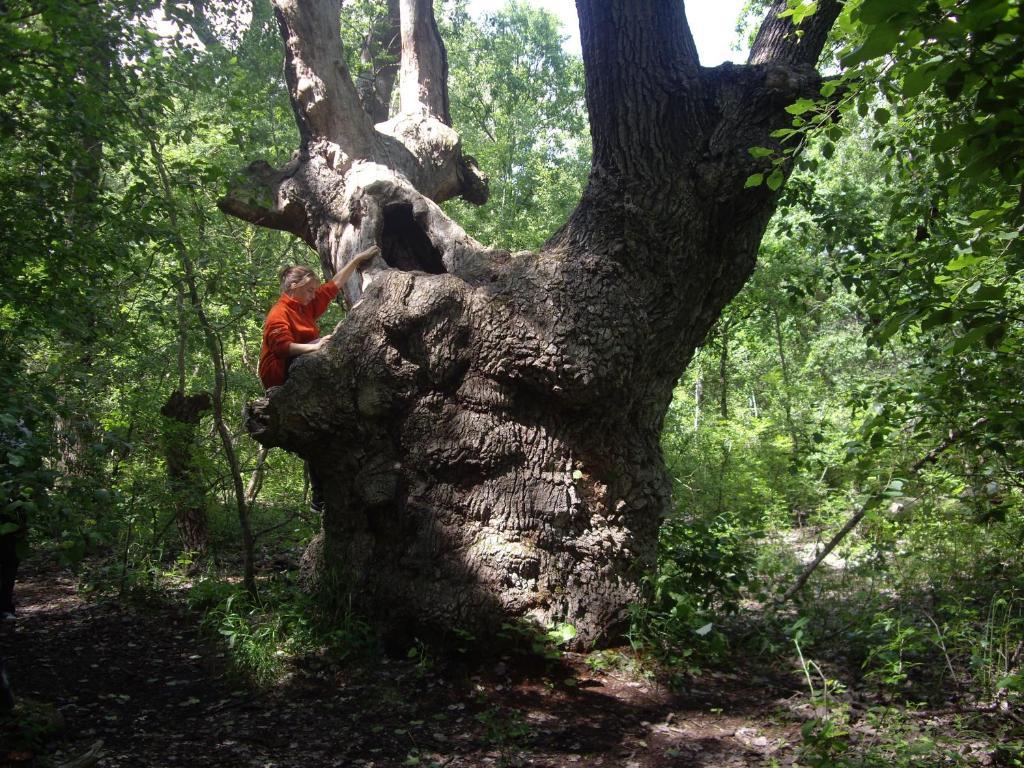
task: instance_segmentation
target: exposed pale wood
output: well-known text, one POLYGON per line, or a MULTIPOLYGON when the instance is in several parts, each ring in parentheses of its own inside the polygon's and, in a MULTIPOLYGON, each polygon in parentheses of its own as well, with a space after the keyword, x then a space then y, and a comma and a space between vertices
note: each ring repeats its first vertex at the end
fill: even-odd
POLYGON ((252 505, 255 501, 262 487, 265 471, 265 464, 270 449, 265 446, 261 446, 257 457, 256 464, 250 476, 245 493, 247 504, 252 505))
POLYGON ((450 124, 447 82, 448 68, 446 51, 434 18, 432 0, 400 0, 401 20, 402 57, 400 95, 402 112, 417 113, 424 110, 446 124, 450 124))
POLYGON ((373 127, 369 117, 363 109, 345 63, 340 34, 340 0, 274 0, 274 7, 286 49, 286 74, 296 119, 304 145, 323 139, 341 147, 345 154, 336 158, 336 167, 343 168, 354 159, 371 157, 375 146, 373 127))

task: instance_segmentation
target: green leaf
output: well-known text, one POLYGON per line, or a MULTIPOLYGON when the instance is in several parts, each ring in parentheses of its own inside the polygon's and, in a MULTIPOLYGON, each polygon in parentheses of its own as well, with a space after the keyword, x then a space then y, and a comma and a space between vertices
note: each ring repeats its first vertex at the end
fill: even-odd
POLYGON ((756 146, 748 149, 749 154, 756 158, 760 158, 770 156, 774 154, 774 150, 764 147, 756 146))
POLYGON ((557 645, 563 645, 577 636, 578 632, 574 625, 567 623, 562 623, 547 632, 546 636, 549 641, 557 645))
POLYGON ((15 523, 8 522, 0 523, 0 535, 6 535, 10 534, 15 533, 19 530, 19 526, 15 523))
POLYGON ((986 325, 973 328, 961 337, 950 342, 944 346, 943 352, 949 355, 957 355, 982 341, 988 333, 994 329, 990 326, 986 325))
POLYGON ((907 98, 912 98, 918 95, 927 89, 935 81, 936 69, 934 66, 925 64, 912 70, 905 75, 902 82, 902 95, 907 98))
POLYGON ((964 170, 965 175, 970 178, 978 180, 982 179, 998 166, 1005 153, 1004 147, 999 147, 994 151, 976 156, 969 162, 964 170))
POLYGON ((880 25, 872 30, 862 45, 841 60, 842 67, 851 68, 859 64, 884 55, 893 50, 899 40, 900 30, 898 26, 880 25))
POLYGON ((781 170, 775 169, 768 177, 766 182, 768 187, 773 191, 778 190, 782 185, 784 181, 784 176, 781 170))
POLYGON ((932 313, 921 322, 920 326, 922 331, 927 331, 940 325, 948 324, 953 319, 954 315, 953 311, 949 308, 944 308, 932 313))
POLYGON ((974 266, 984 261, 984 257, 974 256, 967 254, 960 254, 946 264, 944 268, 948 271, 957 271, 974 266))
POLYGON ((915 0, 865 0, 856 11, 856 16, 858 20, 867 25, 875 25, 886 21, 901 13, 914 10, 916 5, 915 0))
POLYGON ((948 99, 955 100, 959 98, 964 88, 966 81, 966 75, 963 69, 958 68, 943 81, 942 87, 948 99))
POLYGON ((818 4, 815 0, 809 2, 804 2, 792 10, 792 23, 795 25, 800 25, 804 19, 809 17, 815 14, 818 8, 818 4))
POLYGON ((959 126, 953 129, 938 133, 934 138, 932 142, 932 150, 937 153, 945 152, 957 145, 964 135, 965 131, 963 126, 959 126))
POLYGON ((997 689, 1005 689, 1015 691, 1024 691, 1024 675, 1019 673, 1010 675, 999 680, 997 684, 997 689))
POLYGON ((756 173, 749 176, 745 181, 744 188, 756 187, 761 185, 764 180, 764 174, 760 173, 756 173))
POLYGON ((785 111, 794 115, 802 115, 817 108, 818 105, 816 101, 802 98, 792 104, 786 107, 785 111))
POLYGON ((990 329, 989 332, 985 334, 984 340, 987 347, 991 349, 996 349, 1000 347, 1006 335, 1006 325, 1000 324, 990 329))
POLYGON ((1005 298, 1007 287, 1006 285, 983 285, 973 293, 974 304, 988 302, 1000 302, 1005 298))
POLYGON ((874 113, 874 117, 875 121, 882 125, 888 123, 891 118, 891 112, 885 108, 877 108, 874 113))

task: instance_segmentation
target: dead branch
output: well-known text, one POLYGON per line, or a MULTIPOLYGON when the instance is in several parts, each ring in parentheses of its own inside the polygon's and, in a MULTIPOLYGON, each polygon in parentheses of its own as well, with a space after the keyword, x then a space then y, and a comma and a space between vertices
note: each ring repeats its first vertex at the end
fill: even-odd
MULTIPOLYGON (((884 489, 871 495, 832 538, 814 560, 806 566, 792 586, 786 591, 780 601, 782 603, 788 602, 799 592, 816 569, 849 533, 853 530, 871 508, 885 497, 884 489)), ((909 473, 914 476, 927 464, 935 462, 940 455, 951 447, 966 434, 987 423, 987 418, 978 418, 969 428, 962 430, 952 430, 945 440, 911 465, 909 473)))

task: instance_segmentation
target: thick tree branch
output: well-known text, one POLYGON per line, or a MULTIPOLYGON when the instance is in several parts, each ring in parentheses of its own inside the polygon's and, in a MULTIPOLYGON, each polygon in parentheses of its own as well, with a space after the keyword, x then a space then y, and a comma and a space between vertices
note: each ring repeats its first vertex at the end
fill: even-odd
POLYGON ((583 56, 586 74, 587 103, 594 144, 595 166, 607 168, 618 163, 614 157, 621 149, 635 145, 650 146, 657 139, 639 134, 646 125, 661 131, 665 127, 650 119, 652 113, 657 111, 665 90, 674 88, 697 74, 699 62, 682 3, 668 0, 577 0, 583 56))
MULTIPOLYGON (((302 143, 293 161, 278 172, 256 162, 246 172, 250 180, 217 203, 222 211, 249 222, 294 233, 319 252, 324 268, 339 270, 353 253, 363 215, 350 175, 361 165, 403 176, 421 194, 438 203, 459 195, 476 204, 487 200, 487 180, 471 158, 462 154, 459 136, 448 123, 447 65, 445 52, 429 0, 389 0, 389 18, 378 42, 369 41, 370 50, 379 44, 393 47, 402 39, 403 110, 391 120, 385 120, 393 86, 394 68, 379 81, 365 83, 364 103, 344 64, 340 36, 340 0, 274 0, 273 4, 285 46, 285 73, 302 143), (400 21, 402 35, 395 34, 400 21)), ((357 178, 370 178, 360 171, 357 178)))
POLYGON ((318 140, 325 140, 339 146, 348 158, 335 158, 335 168, 342 168, 353 159, 371 157, 375 145, 373 126, 368 115, 364 111, 346 65, 340 37, 340 0, 274 0, 274 8, 285 44, 286 60, 285 70, 297 122, 304 146, 318 140))
POLYGON ((823 0, 814 14, 808 18, 798 27, 794 27, 790 18, 779 18, 779 14, 788 9, 787 0, 776 0, 761 25, 748 58, 748 64, 763 64, 767 63, 815 65, 820 57, 829 33, 842 8, 842 4, 837 0, 823 0))
MULTIPOLYGON (((295 234, 293 220, 277 211, 250 204, 243 200, 228 195, 218 200, 217 204, 219 211, 252 224, 295 234)), ((312 247, 316 245, 307 241, 312 247)))
POLYGON ((246 182, 230 191, 228 195, 218 200, 217 205, 222 212, 253 224, 292 233, 304 240, 311 247, 315 248, 315 242, 305 210, 294 190, 289 189, 301 167, 301 161, 297 155, 293 160, 277 171, 264 161, 255 161, 245 170, 246 182))
POLYGON ((412 114, 425 111, 450 126, 449 102, 447 84, 448 70, 446 50, 434 18, 432 0, 400 0, 402 53, 401 76, 401 111, 412 114))
POLYGON ((361 53, 361 69, 356 79, 356 87, 364 108, 369 115, 374 124, 384 122, 389 118, 392 92, 399 70, 402 44, 399 0, 388 0, 388 13, 385 19, 365 36, 361 53))

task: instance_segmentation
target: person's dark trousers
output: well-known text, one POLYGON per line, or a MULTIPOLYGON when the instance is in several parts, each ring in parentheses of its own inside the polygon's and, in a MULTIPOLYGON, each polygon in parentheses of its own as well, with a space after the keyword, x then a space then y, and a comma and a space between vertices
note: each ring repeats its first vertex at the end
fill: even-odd
POLYGON ((324 512, 325 506, 322 484, 319 479, 311 464, 307 461, 305 464, 308 474, 310 483, 311 499, 310 505, 312 511, 319 513, 324 512))
POLYGON ((14 605, 13 596, 16 577, 19 563, 17 553, 18 533, 14 532, 0 535, 0 613, 14 613, 14 605))

